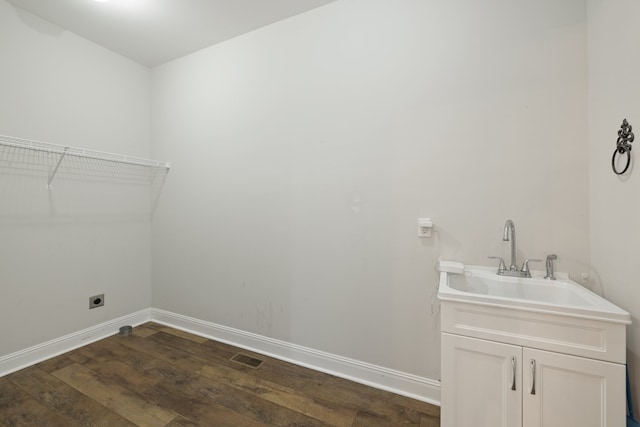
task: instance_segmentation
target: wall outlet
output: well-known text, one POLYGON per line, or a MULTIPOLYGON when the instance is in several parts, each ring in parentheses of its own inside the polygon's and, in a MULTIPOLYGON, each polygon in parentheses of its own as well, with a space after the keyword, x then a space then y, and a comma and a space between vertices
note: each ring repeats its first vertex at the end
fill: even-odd
POLYGON ((433 224, 432 220, 429 218, 418 218, 418 237, 423 238, 428 238, 432 236, 432 232, 433 224))
POLYGON ((99 294, 101 295, 96 295, 89 298, 89 309, 93 309, 99 307, 104 306, 104 294, 99 294))

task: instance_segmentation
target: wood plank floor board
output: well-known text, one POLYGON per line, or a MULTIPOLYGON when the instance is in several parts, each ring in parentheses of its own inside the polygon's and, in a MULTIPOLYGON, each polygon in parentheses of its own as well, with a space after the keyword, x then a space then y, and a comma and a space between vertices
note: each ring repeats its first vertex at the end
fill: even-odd
POLYGON ((5 377, 8 380, 14 385, 32 397, 44 391, 52 390, 64 385, 66 384, 50 374, 41 369, 38 365, 35 365, 13 373, 5 377))
POLYGON ((99 426, 108 427, 115 426, 130 427, 135 425, 67 384, 41 369, 37 365, 9 375, 8 379, 17 386, 68 421, 70 425, 76 424, 80 426, 99 426))
POLYGON ((27 393, 22 390, 14 384, 6 377, 0 377, 0 408, 4 407, 15 401, 23 399, 28 397, 27 393))
POLYGON ((218 425, 223 418, 230 425, 241 426, 257 425, 264 426, 283 426, 296 425, 314 427, 326 426, 330 424, 315 420, 301 413, 284 408, 263 399, 250 393, 242 393, 223 384, 218 384, 213 381, 197 379, 188 388, 181 387, 182 394, 176 395, 173 387, 164 385, 164 390, 160 390, 161 385, 150 391, 152 396, 163 396, 159 404, 172 408, 189 421, 203 422, 202 426, 207 424, 203 420, 211 419, 212 414, 218 425), (214 405, 205 402, 216 402, 214 405))
POLYGON ((261 395, 230 386, 213 380, 208 379, 209 385, 198 391, 208 398, 221 404, 228 408, 240 413, 245 413, 253 418, 269 425, 280 426, 288 426, 292 425, 299 426, 319 427, 331 425, 320 420, 317 420, 304 413, 296 411, 268 400, 263 399, 261 395))
POLYGON ((147 326, 150 324, 145 324, 134 328, 132 333, 137 336, 139 336, 145 338, 150 336, 154 334, 160 330, 161 329, 147 326))
POLYGON ((137 327, 143 327, 152 329, 161 330, 165 328, 167 328, 167 326, 160 323, 157 323, 151 321, 137 327))
POLYGON ((189 340, 200 344, 208 341, 208 339, 200 336, 183 331, 167 327, 160 329, 160 331, 165 333, 189 340))
MULTIPOLYGON (((351 427, 386 427, 393 424, 385 417, 378 414, 373 413, 366 411, 359 411, 355 420, 351 427)), ((414 425, 414 422, 411 422, 407 425, 414 425)))
POLYGON ((200 426, 199 424, 189 420, 180 416, 178 416, 171 422, 164 427, 196 427, 200 426))
POLYGON ((293 389, 267 380, 261 379, 259 375, 254 372, 245 372, 221 365, 212 366, 206 365, 201 371, 202 375, 217 381, 259 396, 263 399, 304 414, 317 420, 321 420, 335 426, 350 427, 355 417, 356 411, 344 407, 340 405, 325 401, 319 401, 293 389))
POLYGON ((226 407, 208 399, 206 395, 196 396, 181 388, 178 392, 174 386, 164 383, 160 383, 153 388, 147 391, 158 405, 176 412, 179 415, 172 421, 173 425, 192 426, 190 425, 207 426, 233 427, 237 426, 258 427, 268 426, 268 424, 257 421, 253 418, 244 414, 238 413, 226 407))
POLYGON ((89 369, 79 364, 74 364, 61 369, 51 374, 132 422, 142 426, 164 426, 177 415, 173 412, 149 402, 122 386, 111 384, 106 384, 99 376, 89 369))
POLYGON ((32 398, 25 398, 1 405, 0 416, 0 421, 11 427, 77 427, 77 423, 65 419, 36 400, 32 398))
POLYGON ((315 382, 306 384, 302 389, 305 393, 315 397, 342 404, 348 407, 358 410, 363 410, 371 412, 378 412, 390 413, 394 412, 388 406, 386 399, 388 397, 387 393, 381 390, 367 387, 336 377, 327 377, 321 382, 315 382), (380 402, 386 403, 380 406, 380 402))
POLYGON ((224 353, 221 356, 217 351, 212 351, 202 344, 194 342, 186 338, 161 331, 148 340, 164 348, 178 348, 183 352, 204 361, 206 363, 213 362, 229 364, 234 363, 229 361, 229 358, 237 353, 238 349, 233 353, 224 353))
POLYGON ((64 355, 61 356, 52 358, 45 361, 41 362, 36 365, 34 365, 45 372, 50 373, 54 371, 70 365, 75 362, 64 355))
POLYGON ((123 337, 118 342, 125 346, 161 360, 179 365, 196 370, 208 363, 208 360, 188 352, 182 345, 186 343, 192 344, 197 346, 198 344, 182 338, 174 337, 180 344, 176 347, 157 340, 158 336, 172 337, 171 335, 161 332, 159 332, 145 339, 135 336, 123 337))
POLYGON ((90 360, 82 365, 90 369, 98 375, 103 382, 110 384, 119 384, 131 390, 137 390, 151 387, 158 383, 161 379, 151 375, 140 369, 138 369, 122 361, 116 360, 98 361, 90 360))
POLYGON ((81 353, 81 359, 77 363, 84 364, 90 361, 98 363, 110 360, 117 360, 127 364, 138 370, 147 371, 157 366, 168 366, 165 362, 150 354, 133 349, 123 344, 129 337, 110 337, 79 350, 81 353))
POLYGON ((440 421, 439 417, 426 416, 422 416, 421 420, 420 427, 440 427, 440 421))
POLYGON ((351 427, 377 427, 400 426, 436 427, 440 426, 439 419, 424 415, 416 417, 396 419, 391 419, 385 416, 367 411, 359 411, 357 417, 351 427))
POLYGON ((131 336, 117 342, 128 349, 137 352, 139 358, 151 358, 156 359, 152 362, 146 364, 152 368, 147 371, 154 375, 160 375, 164 380, 177 386, 181 386, 190 382, 209 361, 192 355, 179 348, 172 347, 161 344, 149 339, 142 339, 131 336))
POLYGON ((388 403, 394 405, 400 406, 412 409, 434 418, 440 418, 440 407, 433 405, 420 401, 391 393, 388 393, 388 396, 386 398, 388 403))
MULTIPOLYGON (((107 357, 115 358, 121 362, 127 364, 141 374, 167 383, 176 387, 180 387, 198 375, 199 369, 204 365, 199 363, 191 364, 187 362, 175 363, 164 359, 161 354, 157 353, 153 356, 149 353, 138 350, 137 346, 128 338, 114 340, 110 339, 104 340, 100 343, 100 353, 96 354, 96 363, 101 363, 101 357, 108 355, 107 357), (187 364, 186 368, 180 367, 187 364)), ((150 348, 144 348, 148 351, 158 350, 153 346, 150 348)), ((88 362, 87 365, 93 366, 93 362, 88 362)))
POLYGON ((419 420, 422 415, 439 417, 439 407, 382 390, 369 387, 338 377, 327 375, 323 382, 311 382, 300 389, 306 394, 331 401, 340 403, 350 408, 360 410, 370 414, 375 414, 394 423, 404 420, 412 424, 419 424, 419 420), (381 406, 380 402, 385 402, 381 406))
POLYGON ((130 336, 115 335, 9 375, 0 379, 0 427, 28 426, 112 426, 205 427, 322 426, 358 427, 394 426, 439 427, 439 411, 438 407, 264 356, 151 322, 135 328, 130 336), (263 360, 263 364, 256 370, 228 359, 239 352, 263 360))

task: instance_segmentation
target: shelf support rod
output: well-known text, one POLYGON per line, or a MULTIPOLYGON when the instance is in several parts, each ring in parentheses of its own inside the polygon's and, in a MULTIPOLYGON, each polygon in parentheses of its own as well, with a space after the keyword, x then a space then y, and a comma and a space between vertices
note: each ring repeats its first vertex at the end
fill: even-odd
POLYGON ((49 179, 47 185, 47 189, 51 190, 52 188, 51 184, 57 172, 59 167, 65 156, 67 152, 68 147, 65 147, 64 151, 61 155, 49 179))

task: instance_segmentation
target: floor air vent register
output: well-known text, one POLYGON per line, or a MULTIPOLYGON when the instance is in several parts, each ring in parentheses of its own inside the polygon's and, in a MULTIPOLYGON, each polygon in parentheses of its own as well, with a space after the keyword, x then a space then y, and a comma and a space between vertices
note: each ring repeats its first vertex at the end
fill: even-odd
POLYGON ((239 353, 230 358, 231 361, 247 366, 254 369, 258 369, 264 361, 244 354, 239 353))

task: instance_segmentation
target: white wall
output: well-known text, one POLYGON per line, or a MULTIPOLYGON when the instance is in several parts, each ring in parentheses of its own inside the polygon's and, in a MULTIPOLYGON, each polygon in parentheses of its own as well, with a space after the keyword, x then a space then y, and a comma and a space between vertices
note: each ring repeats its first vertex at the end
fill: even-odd
MULTIPOLYGON (((589 131, 588 138, 590 169, 591 257, 606 297, 632 314, 633 325, 628 328, 628 345, 627 360, 633 375, 632 384, 636 410, 640 409, 640 291, 638 283, 637 263, 640 252, 640 172, 637 167, 621 176, 616 176, 611 169, 611 157, 616 145, 617 133, 624 117, 634 126, 636 137, 640 136, 640 48, 638 44, 640 37, 640 3, 630 0, 590 0, 588 11, 588 60, 589 83, 588 113, 589 131)), ((631 157, 637 160, 638 137, 631 157)))
POLYGON ((517 226, 519 258, 543 258, 552 251, 559 255, 558 268, 577 277, 590 269, 586 134, 586 6, 583 1, 504 1, 342 0, 155 68, 152 74, 153 156, 175 162, 153 220, 152 247, 153 306, 201 319, 433 379, 439 378, 438 322, 430 307, 437 283, 433 268, 439 244, 442 257, 487 265, 486 255, 508 255, 508 243, 501 241, 503 222, 512 217, 517 226), (426 241, 416 238, 418 216, 432 217, 440 237, 426 241))
MULTIPOLYGON (((80 174, 70 175, 66 168, 54 182, 52 192, 46 189, 47 169, 32 167, 33 161, 42 162, 46 156, 33 157, 0 147, 0 356, 149 307, 150 303, 150 187, 132 179, 111 179, 113 167, 95 162, 84 163, 80 174), (105 292, 106 307, 88 311, 89 296, 105 292)), ((0 0, 0 134, 146 157, 150 156, 150 75, 148 69, 61 29, 0 0)))

